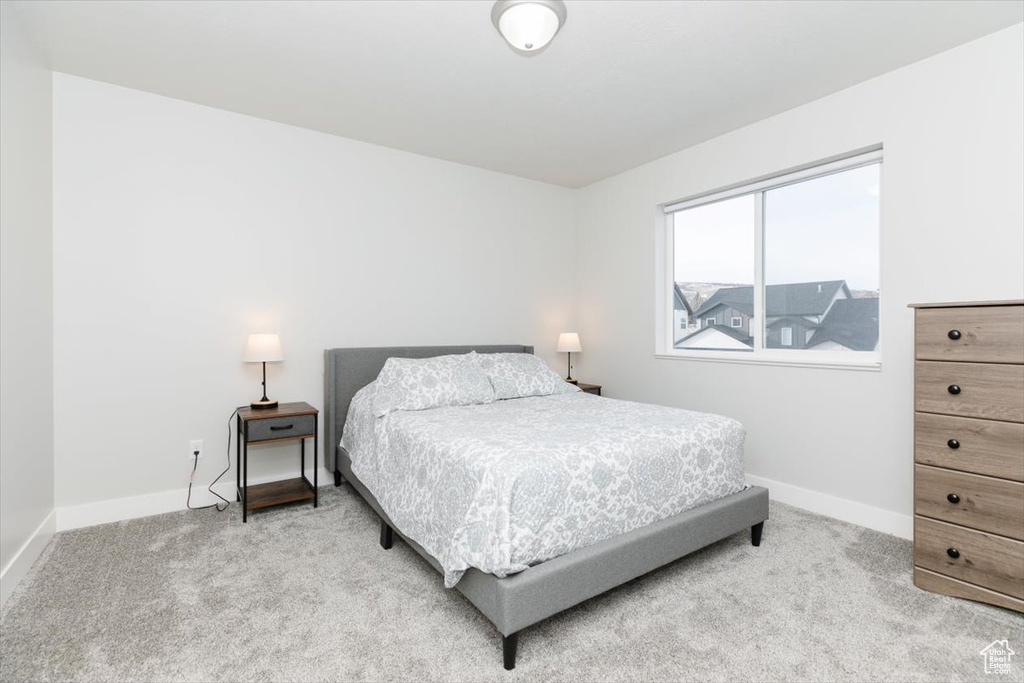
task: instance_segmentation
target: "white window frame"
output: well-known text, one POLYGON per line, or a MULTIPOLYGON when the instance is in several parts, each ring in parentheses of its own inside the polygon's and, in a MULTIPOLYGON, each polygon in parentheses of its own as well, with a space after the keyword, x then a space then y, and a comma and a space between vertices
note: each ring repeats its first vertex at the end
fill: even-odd
POLYGON ((780 330, 780 346, 793 346, 793 327, 781 327, 780 330))
MULTIPOLYGON (((884 341, 884 331, 880 315, 878 349, 872 352, 847 352, 806 349, 770 349, 765 347, 766 332, 764 325, 765 317, 758 314, 764 307, 764 193, 776 188, 865 166, 879 164, 880 186, 883 186, 883 166, 882 145, 877 145, 802 166, 788 171, 756 179, 658 206, 655 212, 655 357, 665 359, 843 369, 877 371, 881 369, 881 348, 884 341), (682 210, 750 194, 759 194, 755 199, 755 230, 754 315, 748 328, 754 345, 752 351, 675 349, 671 325, 674 302, 674 213, 682 210)), ((883 227, 880 214, 879 231, 883 227)), ((883 289, 880 274, 879 290, 883 289)))
POLYGON ((741 316, 731 316, 730 326, 733 328, 742 328, 743 325, 741 316))
POLYGON ((705 327, 705 328, 713 326, 716 324, 716 318, 714 317, 708 317, 704 319, 705 327))

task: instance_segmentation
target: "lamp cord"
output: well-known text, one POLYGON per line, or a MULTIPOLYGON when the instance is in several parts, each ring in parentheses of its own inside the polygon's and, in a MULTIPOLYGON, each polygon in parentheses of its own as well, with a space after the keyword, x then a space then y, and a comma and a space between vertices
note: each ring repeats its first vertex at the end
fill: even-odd
POLYGON ((200 510, 212 508, 216 508, 217 512, 222 512, 230 505, 229 501, 219 494, 215 492, 212 488, 230 469, 231 464, 230 457, 231 433, 231 423, 238 411, 245 406, 239 406, 233 411, 228 420, 228 434, 226 456, 226 468, 208 485, 208 491, 213 495, 223 501, 223 506, 219 503, 213 503, 208 505, 193 507, 190 502, 192 488, 198 463, 198 452, 194 452, 194 460, 189 482, 187 499, 186 504, 188 509, 193 510, 200 510))

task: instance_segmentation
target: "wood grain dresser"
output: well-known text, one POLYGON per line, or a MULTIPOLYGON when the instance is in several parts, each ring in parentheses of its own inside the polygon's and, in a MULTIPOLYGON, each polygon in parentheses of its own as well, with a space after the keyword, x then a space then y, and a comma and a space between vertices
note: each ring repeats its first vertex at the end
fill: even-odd
POLYGON ((1024 612, 1024 301, 915 304, 915 315, 914 580, 916 586, 937 593, 984 602, 1024 612))

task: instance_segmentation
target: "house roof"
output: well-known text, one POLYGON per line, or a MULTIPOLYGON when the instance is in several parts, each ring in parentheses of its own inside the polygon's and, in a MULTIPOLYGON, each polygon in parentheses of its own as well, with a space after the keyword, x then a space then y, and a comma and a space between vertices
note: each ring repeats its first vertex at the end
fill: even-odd
POLYGON ((717 325, 713 325, 703 327, 683 337, 676 342, 677 344, 684 341, 694 338, 711 330, 724 334, 745 344, 752 346, 753 342, 751 337, 729 326, 717 325))
POLYGON ((863 298, 837 300, 807 346, 812 347, 830 340, 855 351, 869 351, 876 348, 878 339, 879 298, 863 298))
MULTIPOLYGON (((844 291, 847 297, 852 296, 844 280, 835 280, 773 285, 766 286, 767 308, 767 317, 815 315, 823 315, 840 289, 844 291)), ((704 303, 696 313, 696 317, 702 317, 706 313, 721 305, 726 305, 749 315, 753 315, 753 286, 720 288, 704 303)))
POLYGON ((822 315, 828 310, 831 303, 840 289, 844 290, 847 298, 852 297, 844 280, 826 281, 772 285, 766 286, 767 306, 766 316, 771 317, 793 315, 822 315))
POLYGON ((678 283, 674 283, 674 310, 685 310, 692 318, 693 311, 689 303, 681 289, 678 283))
POLYGON ((695 314, 698 317, 722 305, 728 306, 749 315, 753 315, 753 286, 748 286, 720 288, 708 299, 704 302, 695 314))

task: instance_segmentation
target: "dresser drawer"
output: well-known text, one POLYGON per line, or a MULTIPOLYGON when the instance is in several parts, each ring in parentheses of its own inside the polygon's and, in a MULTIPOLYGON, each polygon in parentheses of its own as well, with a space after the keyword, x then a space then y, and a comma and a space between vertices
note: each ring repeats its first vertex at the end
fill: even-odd
POLYGON ((923 413, 915 413, 915 463, 958 470, 1018 481, 1024 481, 1024 424, 923 413))
POLYGON ((915 330, 917 359, 1020 364, 1024 362, 1024 306, 992 306, 949 308, 918 308, 916 315, 915 330))
POLYGON ((248 420, 247 424, 248 430, 248 439, 249 443, 261 441, 291 438, 302 436, 312 437, 315 432, 315 415, 303 415, 299 416, 248 420))
POLYGON ((916 411, 1017 422, 1024 422, 1024 365, 937 362, 933 361, 916 361, 915 366, 915 407, 916 411))
POLYGON ((1024 541, 1024 484, 978 475, 919 465, 915 465, 915 514, 924 516, 1024 541))
POLYGON ((1017 599, 1001 593, 993 591, 915 566, 914 571, 914 585, 922 589, 944 595, 967 599, 990 604, 1024 613, 1024 600, 1017 599))
POLYGON ((914 565, 920 567, 1010 595, 1024 600, 1024 543, 983 532, 920 517, 914 517, 914 565))

